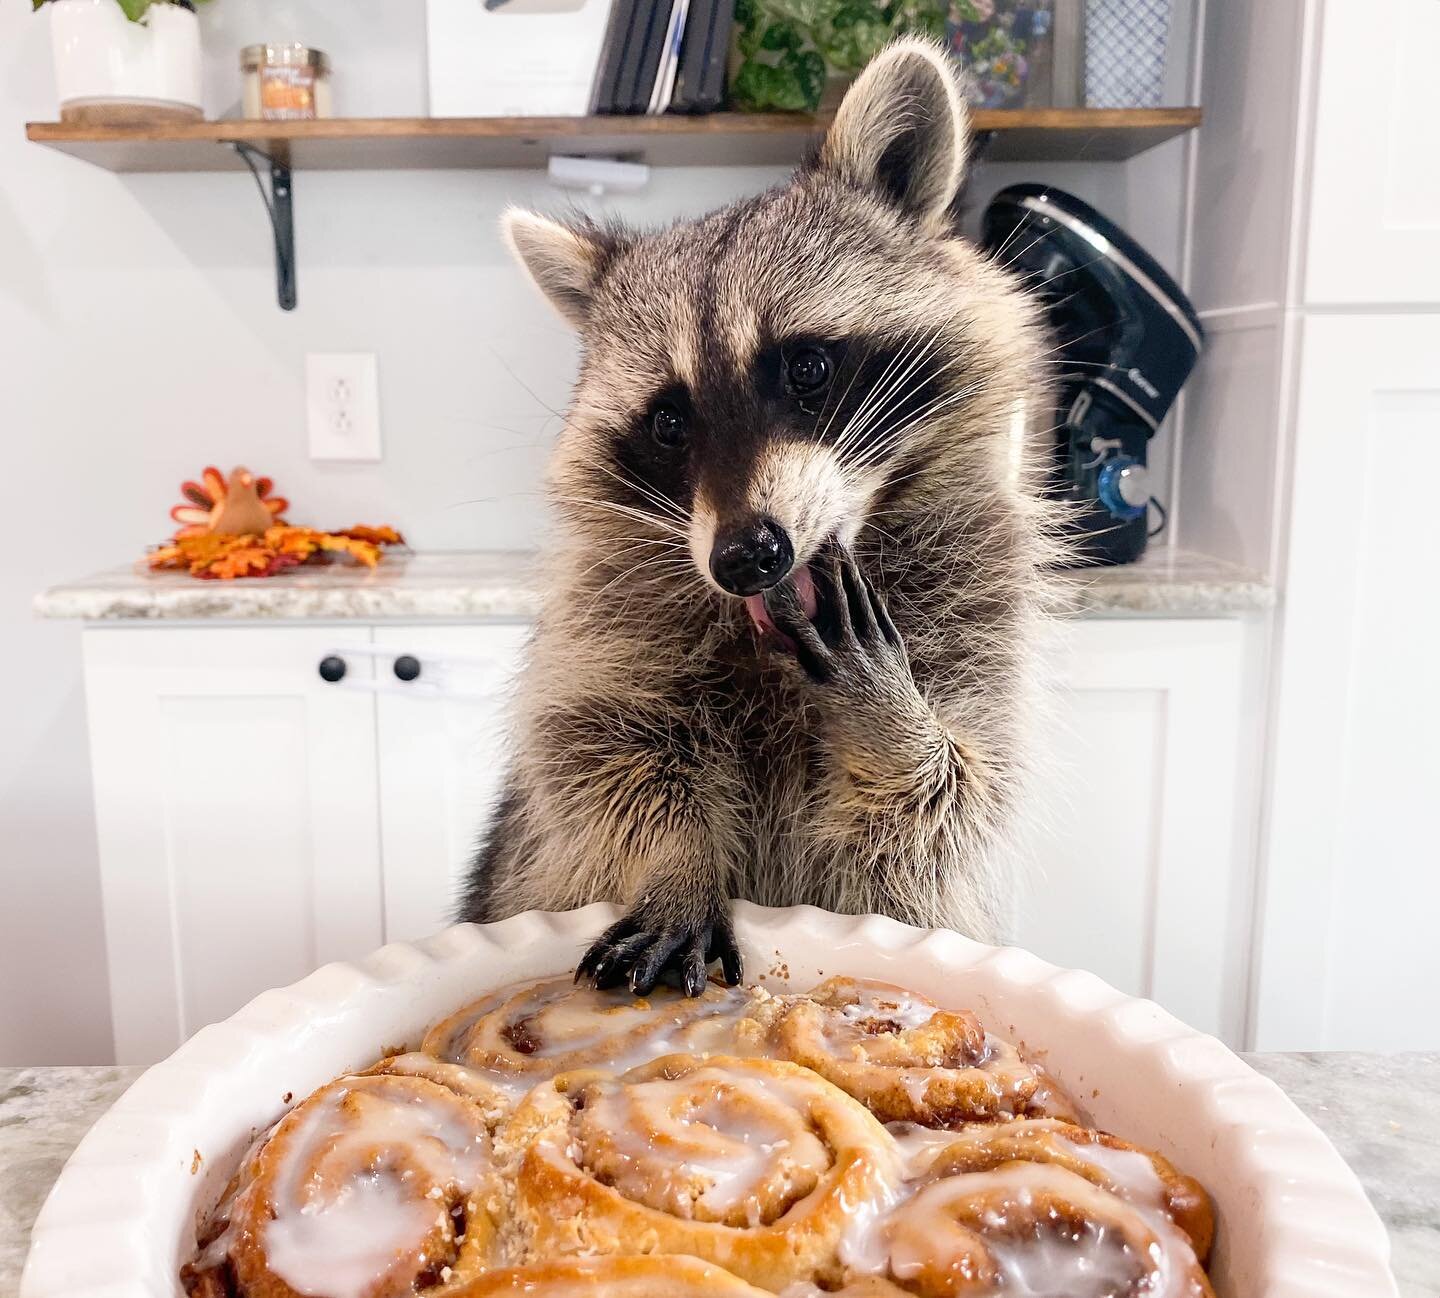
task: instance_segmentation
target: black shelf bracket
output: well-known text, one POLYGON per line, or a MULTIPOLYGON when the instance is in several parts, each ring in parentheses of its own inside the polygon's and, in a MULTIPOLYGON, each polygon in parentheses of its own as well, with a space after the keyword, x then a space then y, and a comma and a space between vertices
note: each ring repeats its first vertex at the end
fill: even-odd
POLYGON ((272 227, 277 283, 277 299, 282 310, 295 310, 297 302, 295 245, 294 237, 292 172, 289 166, 260 150, 242 143, 233 143, 232 147, 249 169, 254 177, 272 227), (270 180, 268 192, 256 159, 268 165, 270 180))

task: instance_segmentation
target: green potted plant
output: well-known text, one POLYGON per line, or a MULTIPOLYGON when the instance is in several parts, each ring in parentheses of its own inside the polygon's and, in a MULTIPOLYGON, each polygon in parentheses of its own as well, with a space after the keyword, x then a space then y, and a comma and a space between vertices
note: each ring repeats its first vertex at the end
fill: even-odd
POLYGON ((744 111, 815 111, 827 97, 827 82, 835 81, 833 98, 891 38, 905 32, 945 37, 947 0, 738 0, 736 9, 735 66, 729 89, 733 106, 744 111))
POLYGON ((112 124, 159 119, 197 119, 202 116, 200 33, 193 0, 31 0, 34 8, 48 11, 61 118, 65 121, 112 124))

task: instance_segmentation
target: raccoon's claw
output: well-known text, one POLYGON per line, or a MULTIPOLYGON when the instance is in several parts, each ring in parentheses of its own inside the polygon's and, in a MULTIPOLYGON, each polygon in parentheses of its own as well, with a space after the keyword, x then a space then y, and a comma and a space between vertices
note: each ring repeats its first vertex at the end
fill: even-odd
POLYGON ((576 971, 575 982, 587 981, 602 990, 626 983, 636 995, 647 995, 666 975, 692 997, 703 993, 709 963, 718 959, 725 984, 737 985, 744 969, 728 915, 708 923, 680 922, 656 922, 642 911, 628 915, 606 930, 581 960, 576 971))
POLYGON ((876 674, 909 676, 909 663, 901 638, 882 600, 849 552, 831 541, 811 563, 817 594, 818 609, 814 622, 806 617, 797 593, 787 581, 765 593, 766 608, 778 630, 791 640, 795 658, 810 680, 826 686, 840 678, 874 679, 876 674))

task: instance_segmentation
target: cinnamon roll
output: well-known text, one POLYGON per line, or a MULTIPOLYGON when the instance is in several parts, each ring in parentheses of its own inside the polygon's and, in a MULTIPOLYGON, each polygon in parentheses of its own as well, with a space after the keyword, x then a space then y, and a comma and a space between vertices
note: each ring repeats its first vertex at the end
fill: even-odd
POLYGON ((1034 1119, 999 1125, 974 1125, 957 1132, 893 1131, 903 1150, 910 1155, 911 1172, 932 1179, 989 1171, 1012 1162, 1042 1163, 1062 1167, 1143 1211, 1165 1216, 1183 1232, 1201 1263, 1207 1258, 1213 1237, 1214 1220, 1209 1198, 1198 1182, 1182 1173, 1160 1154, 1140 1149, 1112 1135, 1056 1120, 1034 1119))
POLYGON ((768 1291, 758 1289, 726 1271, 687 1255, 650 1255, 552 1260, 494 1270, 448 1294, 446 1298, 507 1298, 512 1295, 527 1298, 645 1298, 774 1298, 768 1291))
POLYGON ((474 1100, 421 1077, 383 1074, 349 1076, 325 1086, 288 1114, 252 1152, 203 1237, 201 1254, 181 1275, 191 1296, 239 1298, 292 1298, 321 1294, 329 1298, 396 1298, 400 1295, 443 1293, 484 1271, 490 1260, 495 1196, 491 1142, 483 1109, 474 1100))
POLYGON ((710 989, 693 1001, 664 990, 642 1000, 553 980, 498 991, 431 1028, 420 1051, 390 1057, 318 1090, 257 1140, 199 1238, 200 1254, 180 1272, 190 1298, 542 1298, 583 1293, 608 1298, 1056 1298, 1214 1298, 1203 1271, 1215 1224, 1205 1191, 1162 1157, 1082 1125, 1079 1112, 1040 1066, 985 1031, 974 1015, 883 984, 835 977, 807 996, 710 989))
POLYGON ((883 1121, 909 1121, 928 1126, 943 1126, 1019 1112, 1040 1088, 1040 1076, 1013 1045, 986 1032, 973 1012, 945 1010, 924 997, 884 983, 839 977, 826 981, 804 996, 774 997, 751 1012, 755 1028, 741 1034, 754 1049, 757 1037, 784 1057, 812 1069, 864 1103, 883 1121))
POLYGON ((620 1070, 661 1054, 728 1047, 734 1019, 748 1001, 745 991, 710 985, 695 999, 663 986, 641 999, 622 989, 604 990, 574 985, 568 977, 508 987, 457 1012, 428 1031, 421 1050, 444 1061, 536 1079, 600 1063, 620 1070))
POLYGON ((777 1291, 793 1281, 839 1278, 842 1244, 855 1216, 875 1212, 898 1192, 901 1167, 892 1138, 864 1107, 812 1072, 786 1061, 670 1056, 617 1078, 595 1072, 562 1075, 532 1091, 497 1137, 497 1146, 520 1151, 514 1212, 527 1252, 539 1256, 665 1252, 686 1254, 723 1267, 751 1284, 777 1291))
POLYGON ((855 1269, 875 1273, 841 1292, 848 1298, 912 1295, 916 1298, 988 1298, 1022 1294, 1032 1298, 1215 1298, 1187 1238, 1164 1214, 1141 1211, 1060 1164, 1007 1162, 987 1171, 950 1176, 930 1182, 878 1224, 855 1269))

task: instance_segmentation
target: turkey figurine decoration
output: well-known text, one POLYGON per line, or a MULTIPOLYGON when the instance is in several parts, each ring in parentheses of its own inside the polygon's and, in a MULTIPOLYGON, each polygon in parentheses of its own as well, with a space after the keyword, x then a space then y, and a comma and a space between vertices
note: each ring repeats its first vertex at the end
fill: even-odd
POLYGON ((290 502, 275 494, 272 480, 236 466, 228 477, 213 466, 205 468, 199 482, 185 481, 180 488, 184 500, 170 511, 179 528, 170 542, 151 552, 147 561, 151 570, 181 570, 202 579, 225 580, 270 576, 301 565, 347 557, 369 568, 376 567, 386 547, 404 546, 404 538, 394 528, 359 525, 332 533, 288 524, 283 519, 290 502))
POLYGON ((257 477, 243 467, 236 467, 228 478, 212 465, 203 470, 200 482, 186 481, 180 486, 184 501, 170 509, 171 518, 181 525, 175 539, 210 534, 239 535, 264 533, 272 524, 283 523, 282 516, 290 504, 285 498, 272 496, 273 482, 269 477, 257 477))

